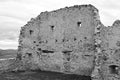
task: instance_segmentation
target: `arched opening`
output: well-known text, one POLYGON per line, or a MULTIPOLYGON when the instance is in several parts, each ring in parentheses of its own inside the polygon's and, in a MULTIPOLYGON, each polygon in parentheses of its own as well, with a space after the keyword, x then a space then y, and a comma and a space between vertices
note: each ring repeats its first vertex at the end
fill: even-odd
POLYGON ((118 74, 118 68, 120 68, 116 65, 110 65, 109 67, 111 75, 112 74, 118 74))

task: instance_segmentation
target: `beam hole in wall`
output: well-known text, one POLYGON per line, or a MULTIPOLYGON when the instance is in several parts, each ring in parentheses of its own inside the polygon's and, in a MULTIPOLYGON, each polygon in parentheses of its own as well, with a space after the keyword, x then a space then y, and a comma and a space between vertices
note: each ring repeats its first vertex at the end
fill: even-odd
POLYGON ((35 31, 32 30, 29 30, 30 35, 33 35, 31 34, 35 31))
POLYGON ((81 27, 81 22, 79 20, 77 23, 78 28, 79 27, 81 27))
POLYGON ((63 51, 61 52, 65 54, 69 54, 73 51, 63 51))
POLYGON ((85 41, 87 38, 88 37, 84 37, 85 41))
POLYGON ((32 53, 25 53, 30 57, 32 57, 32 53))
POLYGON ((40 40, 39 44, 43 43, 41 42, 40 40))
POLYGON ((75 42, 77 40, 75 36, 74 39, 75 42))
POLYGON ((41 48, 36 49, 39 51, 41 51, 41 48))
POLYGON ((33 41, 33 43, 36 43, 36 41, 33 41))
POLYGON ((100 30, 101 28, 102 27, 97 27, 97 30, 100 30))
POLYGON ((65 42, 65 39, 62 39, 62 42, 65 42))
POLYGON ((35 45, 38 46, 40 45, 35 45))
POLYGON ((55 41, 56 42, 58 42, 57 38, 55 41))
POLYGON ((46 50, 42 50, 43 53, 54 53, 54 51, 46 50))
POLYGON ((54 27, 56 26, 52 25, 50 26, 52 31, 53 29, 54 31, 54 27))

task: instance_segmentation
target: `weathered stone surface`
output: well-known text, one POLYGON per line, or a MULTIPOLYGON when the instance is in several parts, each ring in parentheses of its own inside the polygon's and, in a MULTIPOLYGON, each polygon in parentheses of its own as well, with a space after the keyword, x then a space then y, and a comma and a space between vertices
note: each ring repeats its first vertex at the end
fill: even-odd
POLYGON ((100 60, 101 61, 100 70, 102 75, 100 76, 102 76, 104 80, 120 80, 120 55, 119 57, 120 53, 120 46, 119 44, 120 38, 119 34, 120 36, 120 20, 116 20, 113 24, 114 25, 104 28, 103 32, 102 30, 101 32, 103 37, 101 37, 101 42, 102 40, 101 45, 101 52, 102 54, 100 60))
POLYGON ((95 63, 96 63, 92 76, 93 74, 94 79, 93 77, 93 80, 120 80, 120 57, 119 59, 120 51, 120 45, 119 47, 120 35, 119 37, 120 33, 120 20, 116 20, 113 24, 112 26, 107 26, 109 27, 102 26, 98 29, 101 29, 99 30, 99 34, 96 35, 100 35, 95 37, 98 39, 94 39, 98 41, 96 42, 99 42, 99 46, 97 47, 99 51, 99 52, 96 53, 96 58, 95 63))
POLYGON ((98 11, 94 6, 90 5, 81 5, 79 6, 75 6, 63 8, 55 11, 47 12, 43 12, 35 18, 32 18, 26 25, 22 27, 20 32, 19 41, 18 53, 16 59, 17 60, 10 61, 12 60, 8 61, 1 62, 0 71, 16 71, 21 70, 19 71, 36 70, 49 71, 60 72, 69 74, 73 74, 91 76, 93 80, 120 80, 120 57, 119 59, 120 51, 120 20, 116 20, 113 24, 112 26, 106 27, 103 25, 99 19, 99 15, 98 11))
POLYGON ((104 56, 101 55, 103 55, 102 51, 101 44, 104 38, 103 39, 104 34, 103 36, 104 33, 103 33, 106 27, 99 21, 98 20, 98 24, 96 28, 95 29, 95 33, 94 37, 95 41, 95 62, 94 69, 91 75, 92 79, 93 80, 103 80, 102 77, 100 69, 101 67, 102 60, 100 59, 104 56))
POLYGON ((78 6, 79 5, 76 6, 68 7, 60 9, 55 11, 47 12, 43 12, 38 16, 34 19, 32 19, 24 26, 21 29, 19 40, 18 57, 25 67, 27 69, 33 69, 31 70, 37 69, 49 71, 53 71, 67 73, 72 74, 87 75, 91 75, 92 71, 94 67, 95 49, 94 37, 95 29, 99 24, 99 16, 98 11, 94 6, 90 5, 82 5, 78 6))

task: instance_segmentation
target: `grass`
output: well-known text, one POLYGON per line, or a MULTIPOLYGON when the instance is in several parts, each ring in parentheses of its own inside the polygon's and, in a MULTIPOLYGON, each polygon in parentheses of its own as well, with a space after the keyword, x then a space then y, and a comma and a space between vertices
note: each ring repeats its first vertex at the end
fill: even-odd
POLYGON ((91 77, 89 76, 83 76, 70 74, 66 74, 54 72, 44 71, 27 71, 25 72, 14 72, 4 73, 0 74, 0 80, 91 80, 91 77))

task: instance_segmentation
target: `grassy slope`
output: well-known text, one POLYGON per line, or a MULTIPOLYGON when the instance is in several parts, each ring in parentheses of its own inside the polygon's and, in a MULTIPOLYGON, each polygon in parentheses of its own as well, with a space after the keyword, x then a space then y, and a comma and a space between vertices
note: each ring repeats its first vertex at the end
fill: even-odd
POLYGON ((17 54, 17 50, 11 49, 4 50, 0 49, 0 59, 7 58, 15 58, 17 54))

